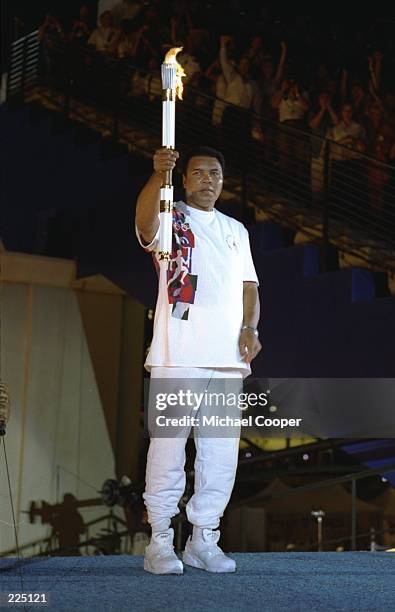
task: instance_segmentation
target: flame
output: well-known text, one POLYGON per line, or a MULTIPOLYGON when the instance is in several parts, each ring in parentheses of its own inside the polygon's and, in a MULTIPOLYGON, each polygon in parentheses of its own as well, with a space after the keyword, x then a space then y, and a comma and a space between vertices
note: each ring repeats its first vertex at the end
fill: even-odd
POLYGON ((183 91, 183 87, 182 78, 186 76, 186 74, 182 66, 178 63, 176 59, 176 55, 184 48, 182 47, 176 47, 170 49, 165 56, 165 63, 172 63, 176 65, 176 94, 178 98, 182 100, 183 91))

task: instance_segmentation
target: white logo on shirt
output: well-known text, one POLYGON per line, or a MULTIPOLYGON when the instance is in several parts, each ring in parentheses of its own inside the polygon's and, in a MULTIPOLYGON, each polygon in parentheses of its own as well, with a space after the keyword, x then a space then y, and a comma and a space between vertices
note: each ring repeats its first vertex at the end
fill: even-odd
POLYGON ((228 246, 231 250, 235 250, 237 253, 239 250, 239 244, 237 240, 232 234, 226 236, 226 242, 228 246))

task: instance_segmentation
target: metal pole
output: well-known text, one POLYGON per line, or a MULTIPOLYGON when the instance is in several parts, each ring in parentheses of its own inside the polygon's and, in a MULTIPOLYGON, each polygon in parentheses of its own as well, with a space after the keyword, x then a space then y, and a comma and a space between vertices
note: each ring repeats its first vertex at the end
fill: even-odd
POLYGON ((356 480, 352 478, 351 483, 352 506, 351 527, 351 549, 356 551, 356 480))
POLYGON ((324 273, 329 269, 329 244, 330 246, 329 237, 329 141, 325 138, 324 145, 324 179, 323 202, 322 225, 322 263, 321 268, 324 273))
POLYGON ((27 37, 25 33, 24 35, 23 48, 23 54, 22 73, 21 78, 22 102, 25 103, 25 79, 27 51, 27 37))
POLYGON ((317 538, 318 552, 322 552, 323 534, 323 517, 325 516, 325 512, 322 510, 318 510, 314 511, 315 510, 311 511, 311 516, 317 519, 317 538))
POLYGON ((375 529, 376 528, 372 527, 370 529, 370 550, 371 552, 375 552, 376 548, 376 544, 375 529))
POLYGON ((321 552, 322 550, 322 516, 318 516, 317 518, 318 526, 318 551, 321 552))

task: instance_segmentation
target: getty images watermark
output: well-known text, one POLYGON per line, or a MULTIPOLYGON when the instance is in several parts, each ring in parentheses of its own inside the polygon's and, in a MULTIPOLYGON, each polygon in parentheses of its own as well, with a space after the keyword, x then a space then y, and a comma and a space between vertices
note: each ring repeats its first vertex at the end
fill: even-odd
POLYGON ((270 390, 262 390, 243 392, 243 381, 239 379, 221 379, 195 379, 186 381, 177 379, 151 379, 148 394, 146 393, 147 404, 145 423, 151 437, 176 437, 190 434, 193 427, 194 435, 212 437, 230 437, 239 436, 242 429, 252 435, 273 436, 277 435, 286 436, 301 427, 303 418, 293 415, 289 415, 270 402, 270 390))
MULTIPOLYGON (((185 390, 181 389, 177 392, 165 393, 157 393, 155 397, 155 406, 157 411, 164 411, 170 407, 186 407, 198 412, 202 406, 206 408, 219 407, 237 408, 241 411, 245 411, 250 407, 268 407, 268 397, 266 393, 239 393, 209 392, 205 391, 200 393, 193 392, 189 389, 185 390)), ((299 427, 302 422, 302 418, 284 418, 268 417, 262 414, 253 416, 208 414, 200 416, 193 415, 168 416, 161 414, 156 417, 156 423, 159 427, 174 426, 199 426, 199 425, 219 427, 238 426, 276 427, 282 429, 288 427, 299 427)), ((269 406, 272 412, 278 409, 274 406, 269 406)))

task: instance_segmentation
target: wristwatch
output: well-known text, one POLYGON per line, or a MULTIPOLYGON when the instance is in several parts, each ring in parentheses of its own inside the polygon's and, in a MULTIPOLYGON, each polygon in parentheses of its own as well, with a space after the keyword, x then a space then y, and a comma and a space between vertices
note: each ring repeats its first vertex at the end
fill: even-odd
POLYGON ((258 329, 251 326, 243 325, 241 329, 241 331, 245 330, 249 330, 249 331, 253 332, 253 333, 257 338, 259 334, 258 329))

